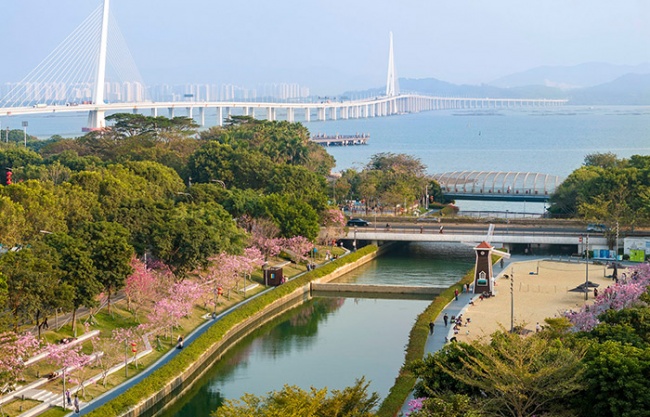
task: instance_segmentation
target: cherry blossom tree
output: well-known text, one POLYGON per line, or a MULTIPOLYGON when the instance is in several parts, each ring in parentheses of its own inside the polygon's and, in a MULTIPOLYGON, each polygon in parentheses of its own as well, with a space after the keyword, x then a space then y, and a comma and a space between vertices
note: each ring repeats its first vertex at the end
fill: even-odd
POLYGON ((195 303, 201 295, 201 289, 198 283, 191 280, 183 280, 172 285, 167 295, 156 301, 152 310, 148 317, 150 324, 156 329, 162 330, 166 334, 168 330, 171 336, 173 329, 180 326, 180 320, 185 317, 189 316, 195 303))
POLYGON ((16 382, 24 380, 23 372, 25 368, 24 362, 37 351, 40 345, 38 339, 30 333, 19 335, 13 332, 0 333, 0 383, 3 391, 8 391, 12 390, 16 382))
POLYGON ((306 237, 300 236, 295 236, 291 238, 284 239, 282 246, 285 250, 289 251, 296 255, 299 259, 299 261, 303 261, 307 260, 307 253, 311 251, 314 247, 313 243, 310 242, 306 237))
POLYGON ((157 275, 154 270, 147 268, 146 264, 135 257, 131 259, 131 266, 134 272, 126 278, 124 292, 127 298, 127 307, 133 314, 138 321, 138 311, 146 305, 152 303, 157 298, 158 284, 159 280, 157 275))
POLYGON ((573 325, 575 331, 589 331, 599 324, 599 316, 608 310, 620 310, 639 303, 641 295, 648 291, 650 283, 650 268, 647 264, 633 268, 631 277, 626 282, 622 282, 608 287, 600 292, 592 305, 586 305, 577 312, 568 312, 566 315, 573 325))
POLYGON ((346 223, 345 216, 341 210, 334 208, 332 208, 325 211, 323 215, 323 227, 321 235, 320 234, 322 243, 329 245, 335 242, 336 237, 343 236, 346 223))
MULTIPOLYGON (((96 355, 87 355, 82 352, 82 345, 77 345, 72 347, 68 347, 54 344, 50 344, 45 348, 48 353, 47 361, 55 366, 60 367, 62 372, 63 392, 66 392, 66 382, 75 382, 81 385, 82 393, 85 396, 85 389, 83 382, 86 368, 94 359, 96 355)), ((65 396, 63 401, 65 409, 65 396)))
POLYGON ((281 249, 282 239, 278 238, 280 230, 271 220, 263 219, 253 219, 250 223, 251 245, 259 249, 263 255, 264 261, 279 254, 281 249))

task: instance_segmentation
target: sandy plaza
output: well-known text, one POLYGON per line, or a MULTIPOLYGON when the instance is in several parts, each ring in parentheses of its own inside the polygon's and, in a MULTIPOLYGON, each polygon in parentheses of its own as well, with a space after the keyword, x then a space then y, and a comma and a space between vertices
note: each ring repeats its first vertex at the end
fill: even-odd
MULTIPOLYGON (((573 262, 536 259, 536 260, 512 262, 497 274, 495 267, 495 297, 481 299, 477 294, 462 312, 463 324, 455 335, 451 327, 449 327, 449 338, 456 336, 458 341, 468 341, 488 336, 502 327, 508 331, 511 326, 511 300, 514 301, 514 320, 515 326, 523 325, 526 329, 534 332, 538 323, 543 327, 545 317, 560 317, 567 310, 578 311, 585 303, 585 293, 573 290, 578 286, 585 283, 587 276, 587 269, 584 262, 573 262), (513 275, 514 279, 511 298, 511 279, 513 275)), ((603 265, 589 263, 588 279, 591 283, 599 284, 599 291, 614 283, 611 277, 612 270, 603 265)), ((588 304, 593 302, 594 294, 590 288, 588 304)), ((627 270, 619 269, 619 277, 627 270)))

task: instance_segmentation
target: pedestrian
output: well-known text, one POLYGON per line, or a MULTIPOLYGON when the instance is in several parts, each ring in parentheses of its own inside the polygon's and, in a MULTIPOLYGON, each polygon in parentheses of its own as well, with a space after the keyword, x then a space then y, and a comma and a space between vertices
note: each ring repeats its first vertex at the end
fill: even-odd
POLYGON ((449 326, 448 325, 448 322, 449 318, 446 312, 443 317, 443 319, 445 327, 449 326))
POLYGON ((470 283, 467 283, 465 284, 466 288, 466 292, 469 293, 470 291, 470 283))
POLYGON ((70 406, 72 406, 72 401, 71 394, 68 388, 65 392, 65 396, 67 401, 67 405, 70 406))
POLYGON ((535 329, 537 334, 541 329, 541 327, 538 321, 536 324, 536 328, 535 329))
POLYGON ((458 301, 459 291, 460 290, 456 289, 454 291, 455 300, 458 301))
POLYGON ((177 340, 177 349, 182 349, 184 345, 184 340, 182 335, 179 335, 179 336, 177 340))
POLYGON ((74 405, 75 413, 78 414, 79 414, 80 410, 79 403, 78 394, 75 394, 74 401, 74 405))
POLYGON ((599 293, 597 288, 594 288, 594 298, 597 298, 599 293))
POLYGON ((439 233, 442 234, 443 234, 444 225, 441 225, 439 229, 439 233))
POLYGON ((504 264, 504 260, 502 257, 500 260, 500 266, 503 270, 504 264))
POLYGON ((430 335, 433 335, 434 331, 434 327, 435 325, 433 321, 430 321, 429 324, 430 335))

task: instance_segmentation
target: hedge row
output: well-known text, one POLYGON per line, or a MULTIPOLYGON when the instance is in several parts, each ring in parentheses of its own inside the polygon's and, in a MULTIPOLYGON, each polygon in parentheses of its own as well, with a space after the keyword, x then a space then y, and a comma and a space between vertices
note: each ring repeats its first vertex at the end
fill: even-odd
POLYGON ((289 294, 305 285, 311 281, 330 274, 340 267, 354 262, 378 249, 376 245, 369 245, 359 250, 306 273, 295 279, 289 281, 270 292, 260 296, 237 309, 216 323, 167 363, 156 370, 149 376, 139 383, 106 404, 87 414, 92 417, 120 416, 126 413, 135 405, 151 397, 162 390, 172 381, 177 378, 217 342, 221 340, 228 331, 241 322, 253 316, 275 301, 289 294))
POLYGON ((424 351, 426 342, 429 335, 429 329, 428 325, 432 317, 437 317, 452 300, 455 295, 454 291, 457 289, 462 292, 462 286, 473 281, 474 273, 474 268, 459 281, 445 290, 433 300, 431 304, 420 314, 411 330, 409 337, 409 342, 406 350, 405 361, 388 395, 382 403, 377 413, 377 417, 392 417, 397 415, 416 383, 416 378, 411 372, 405 369, 407 364, 409 364, 413 361, 424 357, 424 351))

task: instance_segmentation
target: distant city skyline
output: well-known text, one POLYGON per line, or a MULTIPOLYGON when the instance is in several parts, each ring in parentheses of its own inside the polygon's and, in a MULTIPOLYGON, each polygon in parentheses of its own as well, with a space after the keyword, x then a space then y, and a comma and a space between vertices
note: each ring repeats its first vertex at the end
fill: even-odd
MULTIPOLYGON (((615 3, 605 0, 550 0, 542 2, 523 2, 516 0, 495 0, 488 2, 461 0, 455 2, 408 0, 399 3, 377 0, 311 2, 250 0, 246 2, 216 2, 209 0, 140 0, 136 1, 111 0, 111 8, 146 84, 231 84, 250 89, 260 84, 299 84, 310 89, 312 94, 338 94, 344 91, 378 87, 385 83, 388 53, 388 32, 393 31, 397 77, 434 78, 460 84, 487 83, 506 75, 544 65, 573 65, 590 62, 634 65, 650 61, 650 2, 643 0, 624 0, 615 3)), ((22 0, 4 2, 0 38, 4 40, 2 47, 3 63, 0 67, 0 84, 19 81, 56 47, 99 4, 100 0, 22 0)))

